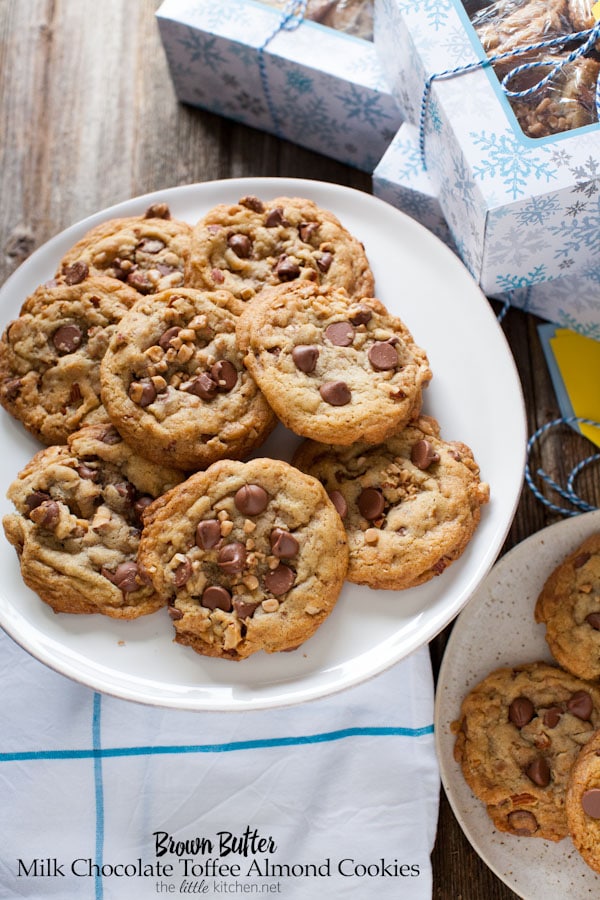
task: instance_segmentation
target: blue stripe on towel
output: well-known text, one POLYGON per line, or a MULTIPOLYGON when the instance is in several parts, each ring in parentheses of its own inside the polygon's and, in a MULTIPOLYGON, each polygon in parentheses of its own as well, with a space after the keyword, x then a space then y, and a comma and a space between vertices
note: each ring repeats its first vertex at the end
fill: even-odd
MULTIPOLYGON (((92 729, 94 768, 94 782, 96 813, 96 837, 95 862, 101 870, 103 862, 104 836, 104 804, 101 736, 101 695, 94 692, 93 701, 93 712, 92 729)), ((103 900, 103 889, 102 876, 97 874, 95 878, 95 900, 103 900)))
POLYGON ((259 739, 216 744, 140 746, 129 747, 101 748, 99 736, 100 708, 100 697, 96 693, 94 708, 94 742, 93 749, 68 750, 43 750, 0 753, 0 762, 46 759, 95 759, 96 801, 102 800, 102 781, 101 758, 200 753, 218 753, 286 746, 292 746, 323 743, 363 736, 398 737, 419 737, 432 734, 435 726, 430 725, 419 728, 395 727, 355 727, 317 734, 259 739))

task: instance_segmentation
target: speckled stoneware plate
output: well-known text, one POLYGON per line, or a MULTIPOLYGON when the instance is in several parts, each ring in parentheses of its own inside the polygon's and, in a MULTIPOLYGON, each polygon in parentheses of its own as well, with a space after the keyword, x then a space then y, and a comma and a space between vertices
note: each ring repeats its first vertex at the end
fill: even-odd
POLYGON ((457 619, 447 646, 439 676, 435 709, 436 742, 442 781, 453 810, 466 836, 486 864, 514 891, 525 900, 589 900, 600 895, 600 878, 583 862, 569 838, 557 843, 539 839, 515 837, 495 830, 483 804, 473 796, 453 756, 454 739, 450 724, 458 718, 462 700, 469 690, 496 668, 540 660, 554 662, 545 641, 545 627, 534 622, 534 605, 545 580, 559 562, 591 534, 600 530, 600 510, 564 520, 535 534, 515 547, 496 564, 457 619))
MULTIPOLYGON (((113 216, 141 215, 152 202, 167 201, 173 216, 193 223, 218 203, 234 203, 249 193, 269 200, 278 196, 303 196, 334 212, 351 232, 363 242, 375 276, 377 296, 409 326, 417 342, 427 350, 434 375, 423 410, 439 419, 445 440, 461 440, 472 447, 485 480, 491 484, 491 503, 483 509, 481 523, 464 556, 439 577, 413 590, 397 593, 346 585, 333 612, 316 634, 295 653, 259 654, 241 662, 205 658, 173 642, 173 630, 166 610, 128 623, 102 617, 56 615, 22 584, 14 550, 0 534, 0 625, 28 651, 57 670, 96 689, 131 700, 179 708, 233 710, 270 707, 309 700, 358 683, 392 665, 429 640, 456 616, 494 563, 510 525, 520 495, 526 443, 524 404, 514 361, 492 309, 459 259, 428 231, 381 200, 349 188, 314 181, 266 178, 229 180, 178 187, 137 198, 101 212, 69 228, 38 250, 19 268, 0 291, 0 327, 16 316, 25 297, 53 275, 63 254, 92 226, 113 216)), ((4 495, 8 484, 39 447, 22 426, 2 410, 0 416, 3 463, 0 473, 0 513, 10 510, 4 495)), ((299 439, 279 427, 260 450, 261 455, 289 458, 299 439)))

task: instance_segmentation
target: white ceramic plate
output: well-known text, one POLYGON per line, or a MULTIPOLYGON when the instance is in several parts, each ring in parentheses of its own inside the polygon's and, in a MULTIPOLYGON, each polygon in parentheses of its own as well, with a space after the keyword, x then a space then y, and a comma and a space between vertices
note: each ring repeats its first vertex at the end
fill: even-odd
MULTIPOLYGON (((439 578, 403 593, 376 591, 346 584, 335 610, 316 635, 294 654, 256 655, 240 663, 202 657, 172 642, 172 627, 166 611, 127 623, 100 616, 56 615, 22 584, 14 550, 0 538, 0 624, 30 653, 57 670, 100 691, 146 703, 190 709, 251 709, 301 702, 345 688, 378 673, 431 639, 458 613, 493 564, 510 525, 520 493, 526 438, 523 398, 513 359, 491 308, 462 264, 442 243, 408 217, 370 195, 336 185, 302 180, 268 178, 227 180, 180 187, 151 194, 117 205, 69 228, 39 249, 12 275, 0 293, 1 327, 17 315, 22 301, 39 283, 51 278, 63 253, 92 226, 110 217, 142 214, 152 201, 167 201, 174 216, 194 223, 217 203, 233 202, 250 193, 267 199, 285 195, 306 197, 337 214, 345 226, 364 243, 376 280, 377 296, 407 323, 417 342, 427 349, 434 378, 427 392, 425 411, 437 417, 447 440, 462 440, 473 448, 484 478, 491 484, 491 503, 484 509, 481 523, 465 555, 439 578)), ((1 410, 2 458, 0 496, 38 447, 19 424, 1 410)), ((259 453, 289 459, 297 439, 279 427, 259 453)), ((0 510, 6 513, 10 505, 2 498, 0 510)))
POLYGON ((547 577, 559 563, 587 537, 600 529, 600 510, 562 521, 531 536, 502 557, 478 589, 455 623, 439 674, 435 710, 436 743, 442 781, 451 806, 467 838, 486 864, 514 891, 525 900, 582 900, 600 896, 600 877, 584 864, 569 838, 556 843, 539 839, 515 837, 495 830, 483 804, 471 793, 453 756, 454 739, 449 726, 458 718, 462 700, 471 688, 496 668, 541 660, 553 663, 545 638, 545 626, 536 624, 533 617, 535 602, 547 577))

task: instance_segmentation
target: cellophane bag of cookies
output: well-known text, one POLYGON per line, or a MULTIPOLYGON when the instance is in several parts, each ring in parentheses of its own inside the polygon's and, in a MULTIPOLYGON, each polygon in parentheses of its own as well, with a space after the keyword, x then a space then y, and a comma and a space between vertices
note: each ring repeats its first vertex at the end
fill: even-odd
POLYGON ((565 43, 555 47, 522 52, 494 64, 494 70, 501 81, 517 67, 525 63, 536 63, 535 68, 518 73, 505 84, 509 90, 519 92, 532 88, 560 65, 560 68, 546 85, 525 98, 508 98, 521 129, 528 137, 539 138, 580 128, 598 121, 595 100, 596 85, 600 74, 600 58, 595 51, 566 64, 567 55, 578 45, 567 39, 569 35, 593 27, 595 20, 592 12, 593 0, 497 0, 470 11, 465 3, 475 30, 488 57, 525 50, 528 46, 565 36, 565 43))
MULTIPOLYGON (((305 17, 310 20, 366 40, 373 40, 373 12, 374 0, 308 0, 305 17)), ((282 10, 287 6, 289 0, 260 0, 264 3, 282 10)))

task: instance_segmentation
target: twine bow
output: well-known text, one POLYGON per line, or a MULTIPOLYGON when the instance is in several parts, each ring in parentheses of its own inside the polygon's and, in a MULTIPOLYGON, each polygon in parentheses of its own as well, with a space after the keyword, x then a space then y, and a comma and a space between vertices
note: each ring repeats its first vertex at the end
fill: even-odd
POLYGON ((563 424, 569 425, 576 423, 600 427, 600 423, 586 418, 574 416, 572 417, 561 417, 545 424, 535 431, 527 443, 527 460, 525 468, 525 480, 527 485, 536 498, 553 512, 566 516, 574 516, 584 512, 592 511, 598 509, 579 496, 575 490, 575 482, 577 477, 584 468, 590 464, 600 461, 600 453, 596 452, 585 458, 573 467, 567 478, 566 488, 556 482, 541 468, 536 471, 536 475, 544 481, 553 491, 573 505, 576 509, 562 507, 554 503, 544 496, 535 483, 531 472, 530 461, 531 453, 536 442, 550 429, 563 424))
MULTIPOLYGON (((539 67, 548 67, 547 61, 537 61, 523 64, 508 72, 501 81, 501 85, 507 97, 518 99, 528 98, 548 84, 565 66, 589 52, 600 37, 600 20, 592 28, 536 43, 500 54, 430 75, 426 81, 420 107, 419 124, 419 146, 423 169, 427 169, 425 154, 425 123, 431 88, 434 80, 448 78, 471 71, 487 68, 502 60, 549 48, 558 47, 573 41, 584 40, 584 43, 575 48, 565 59, 558 62, 548 73, 532 86, 523 91, 511 91, 508 86, 511 79, 523 72, 533 70, 539 67)), ((595 101, 597 118, 600 122, 600 77, 596 83, 595 101)))

